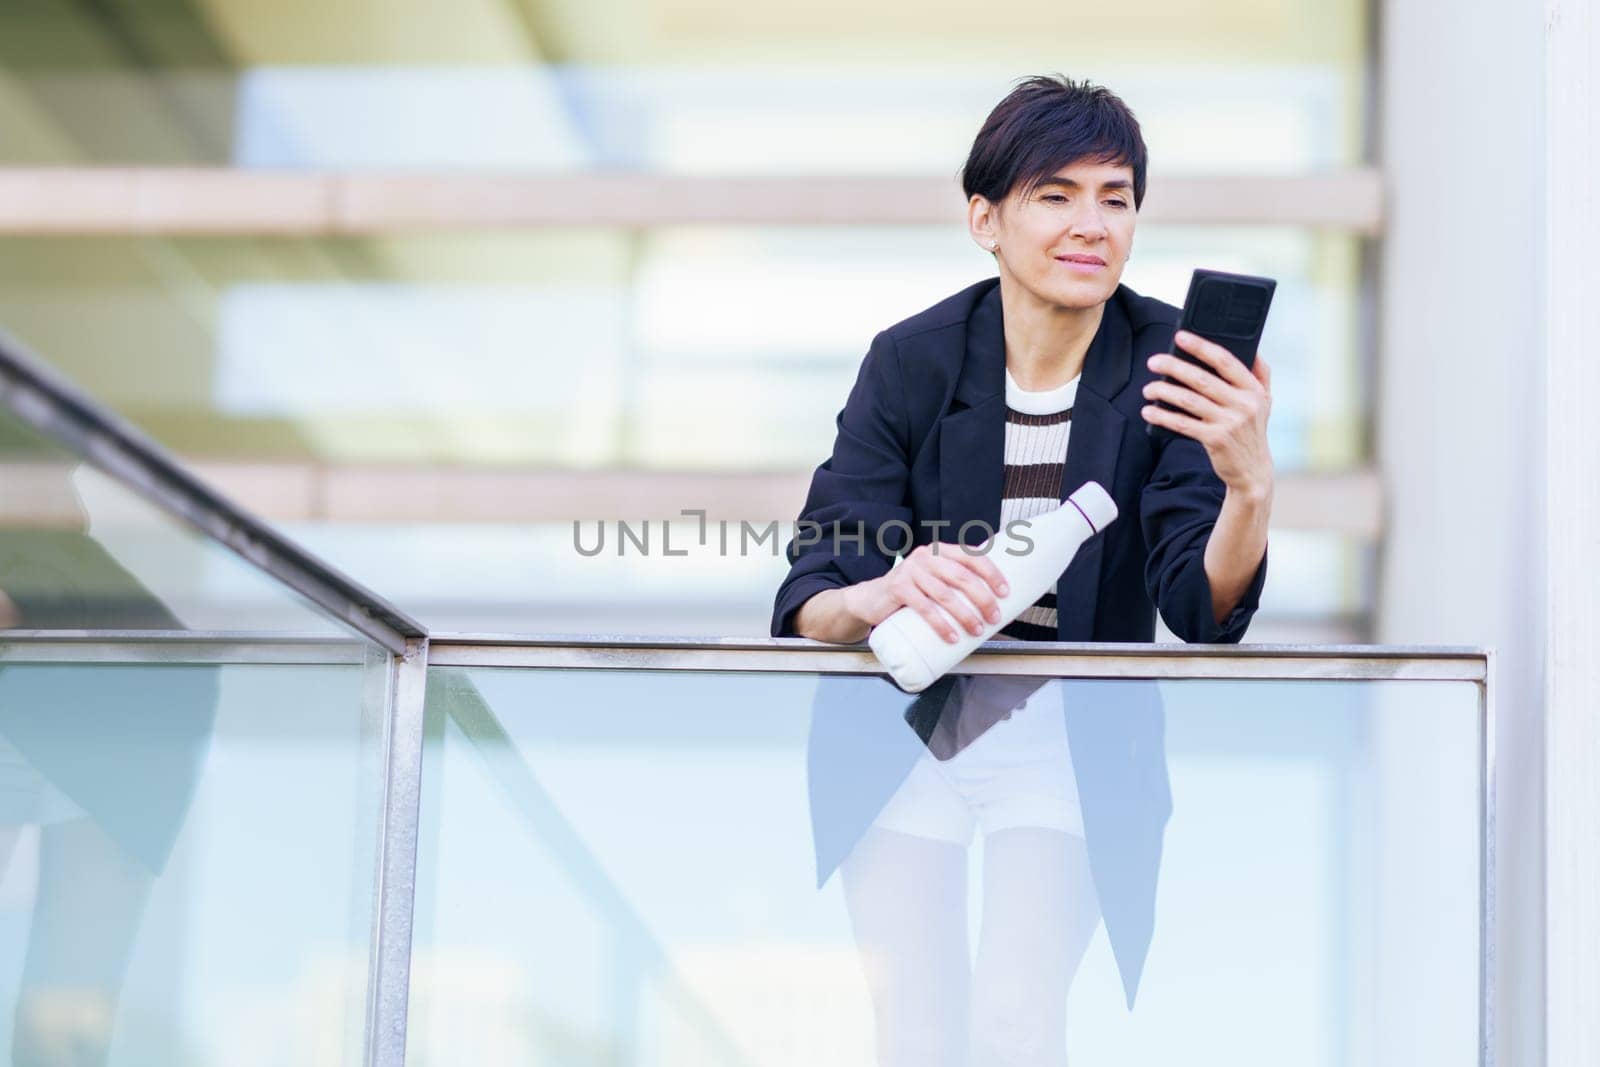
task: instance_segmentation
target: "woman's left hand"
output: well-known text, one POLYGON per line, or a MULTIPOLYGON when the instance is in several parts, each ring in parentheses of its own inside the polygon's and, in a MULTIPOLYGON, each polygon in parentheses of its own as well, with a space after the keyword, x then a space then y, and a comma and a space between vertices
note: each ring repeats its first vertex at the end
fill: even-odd
POLYGON ((1267 436, 1267 423, 1271 405, 1271 371, 1259 353, 1250 369, 1224 347, 1186 331, 1177 331, 1175 343, 1214 369, 1216 375, 1169 353, 1150 357, 1149 368, 1174 380, 1170 382, 1156 380, 1145 385, 1143 394, 1151 403, 1141 410, 1146 421, 1196 439, 1205 447, 1217 475, 1230 490, 1247 493, 1271 493, 1273 470, 1267 436), (1165 401, 1182 410, 1170 412, 1152 402, 1165 401))

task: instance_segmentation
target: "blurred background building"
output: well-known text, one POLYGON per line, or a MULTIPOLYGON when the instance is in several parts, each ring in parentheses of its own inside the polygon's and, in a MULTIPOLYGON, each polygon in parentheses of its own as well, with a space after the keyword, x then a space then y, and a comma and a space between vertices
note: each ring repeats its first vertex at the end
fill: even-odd
POLYGON ((525 0, 324 6, 188 0, 161 4, 8 3, 0 30, 0 159, 20 167, 67 170, 9 174, 0 253, 0 323, 229 491, 367 584, 388 591, 431 626, 468 631, 763 633, 783 563, 769 546, 742 558, 598 559, 572 567, 572 520, 665 519, 701 507, 714 518, 791 522, 872 334, 993 271, 965 234, 957 173, 981 119, 1023 72, 1060 70, 1114 86, 1140 114, 1152 152, 1152 187, 1127 283, 1178 304, 1196 264, 1273 275, 1282 281, 1266 347, 1277 370, 1273 444, 1283 479, 1271 588, 1253 639, 1358 640, 1373 634, 1381 518, 1375 461, 1372 254, 1382 212, 1372 150, 1372 15, 1362 3, 1144 4, 1087 17, 1067 5, 1027 5, 977 28, 962 5, 792 8, 727 2, 594 6, 525 0))
MULTIPOLYGON (((1279 472, 1271 578, 1249 641, 1491 645, 1499 651, 1499 958, 1502 1063, 1536 1064, 1544 1054, 1545 850, 1546 638, 1564 581, 1546 572, 1549 519, 1567 505, 1544 492, 1552 456, 1583 442, 1546 443, 1555 363, 1544 324, 1569 311, 1552 147, 1560 130, 1593 121, 1559 76, 1593 89, 1592 68, 1568 58, 1539 5, 1479 0, 1462 9, 1428 0, 1131 0, 1122 4, 750 3, 746 0, 354 0, 332 5, 290 0, 12 0, 0 5, 0 327, 296 540, 439 631, 763 635, 783 563, 772 545, 729 556, 697 545, 689 508, 729 521, 791 521, 872 334, 992 271, 965 235, 956 173, 981 119, 1019 75, 1058 71, 1108 84, 1135 108, 1151 150, 1151 185, 1126 282, 1177 303, 1195 265, 1271 275, 1281 282, 1263 348, 1274 368, 1273 450, 1279 472), (574 556, 574 521, 672 519, 687 556, 574 556)), ((302 609, 206 551, 163 541, 142 573, 185 624, 201 630, 303 628, 302 609)), ((116 491, 82 471, 74 483, 108 548, 138 554, 136 534, 118 543, 116 491)), ((452 958, 434 971, 493 986, 484 970, 452 958)))

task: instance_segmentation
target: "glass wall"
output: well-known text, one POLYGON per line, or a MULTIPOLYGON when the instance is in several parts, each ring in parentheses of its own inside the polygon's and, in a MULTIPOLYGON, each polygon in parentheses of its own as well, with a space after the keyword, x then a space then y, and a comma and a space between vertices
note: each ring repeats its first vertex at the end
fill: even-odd
MULTIPOLYGON (((330 560, 441 629, 472 631, 763 633, 781 571, 768 559, 725 556, 690 563, 583 559, 571 550, 573 520, 662 520, 722 501, 728 519, 789 523, 798 511, 807 472, 831 449, 834 420, 875 331, 979 276, 974 250, 956 228, 675 228, 639 235, 607 231, 315 241, 282 240, 0 239, 0 318, 68 373, 180 454, 213 464, 215 476, 330 560), (634 490, 591 492, 567 505, 470 489, 472 472, 567 471, 575 477, 624 471, 634 490), (785 490, 670 488, 684 474, 750 486, 755 475, 781 479, 785 490), (128 361, 120 347, 129 334, 151 338, 152 358, 128 361), (635 501, 655 477, 665 508, 641 514, 635 501), (717 593, 691 611, 691 570, 717 593), (371 475, 359 488, 334 477, 342 470, 371 475), (681 610, 663 616, 654 593, 681 610)), ((1354 238, 1263 228, 1223 230, 1152 226, 1141 232, 1129 284, 1179 303, 1195 261, 1281 279, 1265 349, 1274 366, 1273 454, 1283 477, 1345 472, 1366 459, 1356 347, 1357 252, 1354 238)), ((1368 539, 1328 530, 1275 531, 1273 567, 1261 615, 1280 640, 1348 636, 1370 606, 1368 539)))
MULTIPOLYGON (((874 333, 984 276, 983 260, 957 225, 877 227, 664 227, 642 234, 596 229, 517 235, 425 236, 315 241, 223 239, 0 239, 0 316, 11 332, 174 450, 204 459, 709 471, 792 471, 814 466, 831 448, 836 414, 874 333), (128 361, 117 348, 132 331, 149 340, 152 356, 128 361)), ((1274 364, 1273 452, 1283 473, 1339 471, 1365 460, 1356 351, 1357 241, 1291 229, 1151 226, 1141 228, 1125 280, 1137 290, 1181 305, 1194 263, 1280 279, 1263 351, 1274 364)))
POLYGON ((550 170, 631 169, 685 173, 952 173, 979 121, 1011 80, 1026 72, 1062 70, 1117 86, 1145 119, 1164 169, 1262 173, 1329 168, 1360 160, 1368 8, 1351 0, 1228 0, 1199 9, 1165 0, 1094 10, 1029 1, 1008 7, 1005 18, 974 21, 961 5, 889 2, 863 7, 834 0, 785 10, 721 0, 631 0, 599 9, 570 0, 473 0, 448 7, 423 0, 352 0, 333 14, 316 5, 255 0, 186 0, 84 8, 21 0, 0 11, 1 119, 17 132, 0 149, 8 163, 198 163, 252 167, 397 167, 550 170))

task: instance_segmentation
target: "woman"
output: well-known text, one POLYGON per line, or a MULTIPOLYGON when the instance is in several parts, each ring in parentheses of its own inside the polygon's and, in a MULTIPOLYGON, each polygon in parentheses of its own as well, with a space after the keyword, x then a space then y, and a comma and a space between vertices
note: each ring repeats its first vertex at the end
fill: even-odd
MULTIPOLYGON (((772 634, 856 643, 892 612, 909 605, 952 642, 955 623, 977 633, 1004 591, 1000 573, 986 557, 961 551, 1013 519, 1040 513, 1092 479, 1112 493, 1121 517, 1080 549, 1056 587, 1003 632, 1014 639, 1152 642, 1156 610, 1185 642, 1239 642, 1256 610, 1264 581, 1273 471, 1267 440, 1271 374, 1263 358, 1249 370, 1222 347, 1174 330, 1179 311, 1120 285, 1145 190, 1146 150, 1133 113, 1108 90, 1065 78, 1029 78, 996 107, 978 133, 962 174, 971 238, 994 257, 998 273, 876 336, 840 417, 832 456, 817 469, 801 519, 823 533, 790 543, 791 570, 776 595, 772 634), (1209 374, 1170 354, 1174 343, 1213 368, 1209 374)), ((1099 917, 1103 917, 1131 1005, 1150 940, 1162 836, 1169 809, 1159 697, 1152 683, 1034 681, 1020 693, 990 681, 946 678, 910 703, 880 679, 824 679, 817 696, 809 763, 820 882, 843 864, 846 896, 873 992, 883 1062, 966 1062, 970 1043, 974 1063, 1062 1062, 1065 989, 1099 917), (985 833, 985 905, 976 967, 968 968, 965 945, 965 843, 975 825, 985 833)))

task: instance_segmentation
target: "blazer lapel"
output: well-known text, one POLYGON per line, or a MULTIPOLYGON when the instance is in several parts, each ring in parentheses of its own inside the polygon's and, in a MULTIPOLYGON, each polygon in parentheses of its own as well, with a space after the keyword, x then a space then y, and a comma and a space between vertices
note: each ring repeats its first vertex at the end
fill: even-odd
MULTIPOLYGON (((1004 332, 998 283, 977 301, 967 323, 964 357, 955 389, 951 411, 939 420, 939 455, 940 517, 954 525, 940 533, 939 540, 955 541, 962 523, 981 519, 992 532, 999 527, 1004 464, 1005 378, 1004 332)), ((968 543, 975 544, 982 540, 981 531, 970 531, 968 543)))
MULTIPOLYGON (((1061 489, 1063 500, 1086 482, 1095 481, 1115 496, 1115 469, 1127 419, 1110 402, 1126 385, 1131 374, 1132 330, 1121 306, 1120 292, 1106 302, 1100 326, 1086 354, 1084 368, 1076 396, 1061 489)), ((1058 640, 1066 641, 1092 641, 1106 536, 1100 534, 1084 543, 1057 585, 1058 640)), ((1116 522, 1138 522, 1138 516, 1122 514, 1116 522)))

